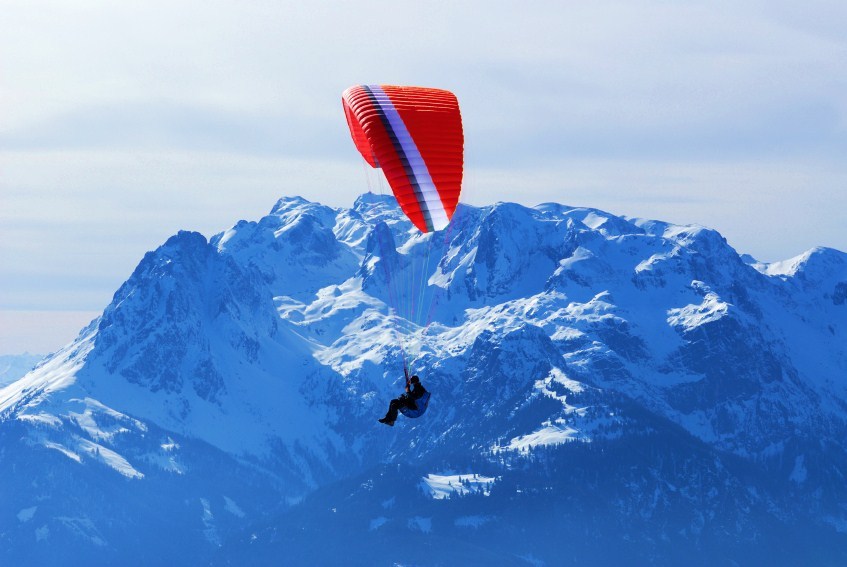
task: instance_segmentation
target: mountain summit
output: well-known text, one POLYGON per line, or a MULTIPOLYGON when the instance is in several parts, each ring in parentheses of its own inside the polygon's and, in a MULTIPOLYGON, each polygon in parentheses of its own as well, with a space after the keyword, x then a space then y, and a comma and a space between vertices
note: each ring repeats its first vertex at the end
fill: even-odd
POLYGON ((49 564, 273 564, 283 557, 291 564, 512 564, 516 565, 698 563, 843 564, 847 559, 847 353, 847 253, 819 247, 790 260, 769 264, 738 255, 720 234, 707 228, 620 217, 602 211, 547 203, 530 209, 510 202, 484 207, 459 206, 449 228, 424 236, 411 225, 391 198, 367 193, 349 209, 333 209, 298 197, 281 199, 259 222, 241 221, 213 238, 182 231, 145 256, 103 312, 73 342, 0 391, 0 557, 6 562, 49 564), (403 360, 410 361, 433 397, 427 415, 386 428, 375 421, 402 388, 403 360), (412 278, 424 283, 419 291, 397 285, 412 278))

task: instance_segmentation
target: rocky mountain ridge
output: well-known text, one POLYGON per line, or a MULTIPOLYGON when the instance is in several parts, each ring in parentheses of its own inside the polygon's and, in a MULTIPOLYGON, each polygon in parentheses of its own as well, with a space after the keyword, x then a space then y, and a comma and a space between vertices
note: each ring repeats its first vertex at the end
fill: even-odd
POLYGON ((347 546, 360 564, 400 561, 391 538, 408 537, 421 547, 411 562, 432 565, 487 555, 518 564, 559 564, 589 560, 663 562, 691 556, 739 562, 772 558, 767 543, 781 542, 785 553, 772 557, 836 564, 847 556, 847 497, 841 472, 847 464, 847 295, 847 254, 822 247, 773 265, 738 255, 720 234, 710 229, 619 217, 597 210, 546 204, 531 208, 504 202, 481 208, 460 205, 450 227, 433 235, 418 234, 389 197, 366 194, 349 209, 335 209, 298 198, 284 198, 259 222, 243 221, 208 240, 197 233, 180 233, 145 257, 102 314, 75 341, 0 393, 0 467, 9 481, 0 504, 0 549, 6 558, 64 564, 63 546, 79 550, 75 560, 179 557, 191 563, 271 562, 281 554, 300 564, 331 562, 332 552, 347 546), (387 429, 374 421, 402 386, 403 360, 421 375, 434 397, 426 417, 387 429), (567 561, 551 539, 568 542, 567 561))

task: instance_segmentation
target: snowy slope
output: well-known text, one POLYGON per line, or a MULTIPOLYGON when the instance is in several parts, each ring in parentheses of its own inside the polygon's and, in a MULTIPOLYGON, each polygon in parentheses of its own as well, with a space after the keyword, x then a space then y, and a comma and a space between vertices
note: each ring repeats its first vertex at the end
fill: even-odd
MULTIPOLYGON (((258 222, 242 221, 208 240, 197 233, 180 233, 144 258, 99 319, 23 379, 0 390, 0 468, 12 478, 0 507, 0 542, 10 558, 62 563, 61 545, 81 545, 79 552, 123 558, 144 548, 125 535, 139 529, 161 542, 145 550, 152 559, 169 549, 190 550, 189 557, 236 563, 244 552, 260 563, 288 550, 297 564, 325 563, 328 550, 296 535, 337 529, 338 542, 378 550, 395 535, 421 542, 450 541, 455 555, 420 555, 418 563, 456 562, 479 556, 481 542, 495 534, 504 557, 519 564, 560 564, 544 533, 593 526, 591 533, 575 536, 583 560, 639 517, 626 545, 607 547, 609 561, 650 552, 656 561, 686 558, 690 550, 726 549, 726 560, 764 560, 742 542, 785 540, 783 530, 805 538, 813 527, 824 557, 847 558, 847 493, 839 475, 847 461, 847 254, 822 247, 788 261, 766 265, 742 258, 716 231, 551 204, 528 208, 506 202, 480 208, 460 206, 450 228, 421 236, 388 197, 366 194, 349 209, 334 209, 296 197, 282 199, 258 222), (402 360, 410 362, 434 395, 426 417, 387 428, 374 421, 402 386, 402 360), (110 495, 106 506, 83 492, 97 488, 110 495), (515 540, 516 527, 532 524, 536 535, 515 540), (537 518, 513 511, 524 504, 538 510, 537 518), (30 470, 40 489, 13 471, 30 470)), ((791 543, 789 557, 807 559, 802 545, 791 543)), ((362 550, 361 565, 374 558, 362 550)))

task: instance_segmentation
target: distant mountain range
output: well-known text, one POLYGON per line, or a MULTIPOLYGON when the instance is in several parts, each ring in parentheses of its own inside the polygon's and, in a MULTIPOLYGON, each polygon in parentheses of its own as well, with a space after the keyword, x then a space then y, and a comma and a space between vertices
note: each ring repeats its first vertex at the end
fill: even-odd
POLYGON ((100 316, 70 344, 0 391, 0 562, 9 564, 450 565, 847 564, 847 253, 819 247, 788 261, 767 264, 739 254, 714 230, 618 216, 592 209, 546 204, 531 208, 505 202, 486 207, 460 206, 449 228, 426 236, 416 231, 391 198, 366 193, 349 209, 335 209, 294 197, 281 199, 259 222, 242 221, 208 240, 198 233, 180 232, 143 259, 100 316), (433 396, 425 416, 386 427, 376 421, 403 387, 403 361, 411 364, 433 396))
POLYGON ((0 387, 3 387, 19 379, 32 370, 39 361, 44 358, 44 355, 26 353, 22 354, 14 354, 0 355, 0 387))

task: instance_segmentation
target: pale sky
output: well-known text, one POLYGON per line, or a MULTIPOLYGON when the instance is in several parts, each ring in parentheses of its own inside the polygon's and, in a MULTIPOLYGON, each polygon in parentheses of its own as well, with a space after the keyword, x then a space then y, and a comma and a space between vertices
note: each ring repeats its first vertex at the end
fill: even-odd
POLYGON ((282 195, 298 195, 333 206, 348 207, 367 188, 361 161, 349 138, 339 98, 346 86, 362 83, 410 84, 446 88, 456 93, 462 109, 466 138, 466 177, 462 200, 477 205, 509 200, 531 206, 546 201, 599 208, 617 214, 704 225, 719 230, 737 250, 767 261, 789 258, 817 245, 847 250, 847 4, 843 2, 664 2, 319 2, 149 1, 144 2, 0 0, 0 347, 0 354, 56 350, 103 309, 143 255, 182 228, 213 235, 241 219, 258 220, 282 195))

